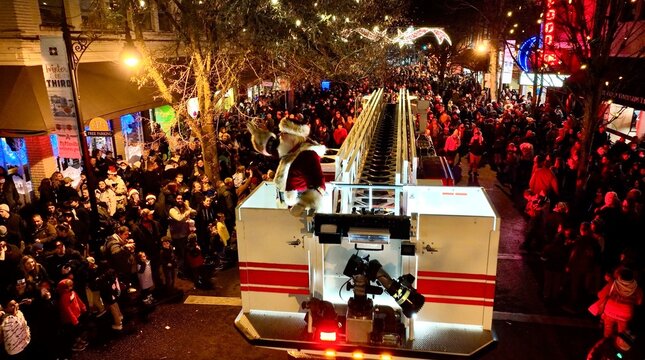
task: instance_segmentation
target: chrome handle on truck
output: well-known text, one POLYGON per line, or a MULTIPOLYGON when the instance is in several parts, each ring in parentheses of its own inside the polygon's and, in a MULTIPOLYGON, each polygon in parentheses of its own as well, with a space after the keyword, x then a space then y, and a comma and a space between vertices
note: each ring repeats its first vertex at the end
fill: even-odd
POLYGON ((302 240, 294 237, 292 240, 285 242, 290 246, 297 247, 301 245, 304 247, 304 237, 302 240))
POLYGON ((426 252, 435 253, 439 251, 438 249, 433 247, 433 246, 429 244, 425 246, 424 249, 426 252))

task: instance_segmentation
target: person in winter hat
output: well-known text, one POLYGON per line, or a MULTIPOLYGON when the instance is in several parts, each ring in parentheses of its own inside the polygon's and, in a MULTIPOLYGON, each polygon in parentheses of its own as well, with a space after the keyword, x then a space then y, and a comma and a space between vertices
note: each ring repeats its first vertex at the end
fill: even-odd
POLYGON ((291 115, 282 119, 279 124, 280 133, 279 138, 268 130, 250 122, 246 125, 252 135, 252 143, 255 149, 263 155, 280 157, 280 161, 275 173, 274 181, 280 194, 280 199, 290 208, 290 212, 295 216, 300 216, 305 210, 310 209, 316 210, 319 206, 325 189, 325 184, 320 161, 326 150, 324 146, 308 138, 310 131, 310 127, 301 115, 291 115))
POLYGON ((4 348, 7 354, 13 358, 29 358, 29 345, 31 341, 31 332, 23 314, 19 309, 19 303, 14 299, 10 299, 2 304, 5 306, 0 310, 0 339, 4 344, 4 348))
POLYGON ((629 321, 633 318, 635 307, 642 304, 643 298, 643 292, 634 278, 634 274, 632 270, 626 268, 622 268, 616 271, 618 276, 614 280, 607 283, 599 293, 599 299, 605 298, 606 302, 602 313, 602 317, 604 324, 604 337, 610 337, 619 333, 623 333, 627 330, 629 321))

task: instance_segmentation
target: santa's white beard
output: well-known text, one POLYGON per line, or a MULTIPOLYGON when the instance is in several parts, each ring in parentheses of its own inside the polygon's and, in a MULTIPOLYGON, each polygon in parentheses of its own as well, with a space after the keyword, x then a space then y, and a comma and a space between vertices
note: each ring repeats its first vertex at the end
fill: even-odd
POLYGON ((288 134, 281 134, 280 139, 277 150, 280 158, 289 153, 294 147, 305 141, 305 138, 299 136, 288 134))

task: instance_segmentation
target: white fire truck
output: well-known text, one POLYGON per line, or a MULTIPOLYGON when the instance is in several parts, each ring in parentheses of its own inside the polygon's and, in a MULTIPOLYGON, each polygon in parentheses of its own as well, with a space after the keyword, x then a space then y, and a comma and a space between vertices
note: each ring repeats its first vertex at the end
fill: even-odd
POLYGON ((414 126, 411 115, 413 103, 405 90, 400 91, 396 104, 385 104, 382 88, 371 95, 348 138, 341 148, 336 163, 336 181, 328 183, 322 208, 301 218, 294 217, 277 199, 275 184, 264 182, 237 208, 238 245, 242 304, 242 309, 235 322, 236 327, 252 345, 288 350, 292 358, 437 359, 462 358, 480 355, 497 342, 492 326, 500 220, 483 188, 440 186, 444 181, 437 179, 437 185, 419 185, 414 126))

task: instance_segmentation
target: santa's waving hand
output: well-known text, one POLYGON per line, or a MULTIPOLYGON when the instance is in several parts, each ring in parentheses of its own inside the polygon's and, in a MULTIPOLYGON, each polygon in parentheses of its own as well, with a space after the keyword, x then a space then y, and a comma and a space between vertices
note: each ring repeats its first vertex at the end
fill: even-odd
POLYGON ((320 160, 325 152, 325 147, 307 138, 311 129, 301 115, 291 115, 287 118, 283 118, 279 124, 280 134, 279 139, 272 133, 250 122, 247 126, 252 135, 252 144, 259 153, 267 155, 277 154, 280 158, 274 180, 283 200, 290 208, 290 212, 295 216, 299 216, 306 210, 311 209, 316 210, 320 204, 325 185, 320 160))

